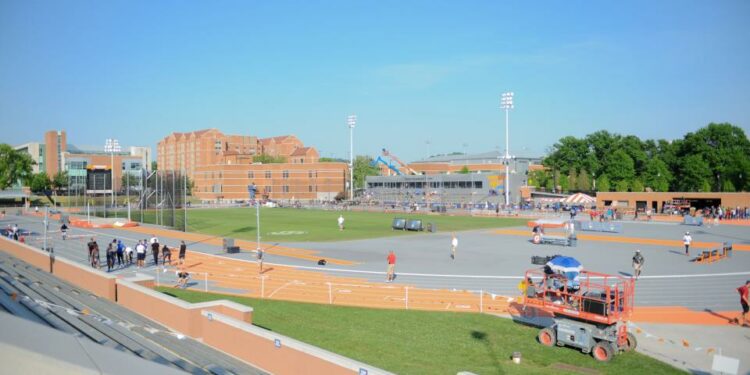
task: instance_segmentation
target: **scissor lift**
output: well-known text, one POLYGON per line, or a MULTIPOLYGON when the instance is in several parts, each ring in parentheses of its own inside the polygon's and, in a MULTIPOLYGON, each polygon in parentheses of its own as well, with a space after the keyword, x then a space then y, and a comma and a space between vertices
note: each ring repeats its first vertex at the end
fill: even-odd
POLYGON ((609 361, 615 354, 635 349, 637 344, 635 336, 628 331, 627 324, 633 309, 634 281, 630 278, 586 271, 581 271, 575 284, 558 274, 545 272, 544 268, 528 270, 525 275, 527 280, 531 278, 533 284, 527 288, 524 305, 554 314, 554 324, 541 330, 538 336, 539 342, 546 346, 569 346, 577 348, 586 353, 591 353, 598 361, 609 361))

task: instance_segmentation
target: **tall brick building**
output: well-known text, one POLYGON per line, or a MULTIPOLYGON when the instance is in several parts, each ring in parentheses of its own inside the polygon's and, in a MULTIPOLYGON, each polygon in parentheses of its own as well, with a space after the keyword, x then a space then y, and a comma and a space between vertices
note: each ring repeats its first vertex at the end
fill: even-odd
POLYGON ((195 183, 193 194, 203 200, 235 201, 248 199, 247 186, 256 183, 258 195, 271 199, 322 200, 332 199, 340 192, 345 191, 348 174, 348 167, 346 163, 319 163, 319 154, 314 147, 306 147, 294 134, 261 139, 255 136, 227 135, 216 129, 206 129, 187 133, 172 133, 157 144, 157 162, 160 170, 184 171, 195 183), (263 163, 257 162, 259 155, 285 159, 285 163, 263 163))

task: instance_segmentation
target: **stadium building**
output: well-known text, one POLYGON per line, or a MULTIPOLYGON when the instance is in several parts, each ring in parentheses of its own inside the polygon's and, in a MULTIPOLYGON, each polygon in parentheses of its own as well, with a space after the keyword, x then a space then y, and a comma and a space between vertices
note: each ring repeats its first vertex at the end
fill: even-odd
MULTIPOLYGON (((384 155, 375 160, 381 165, 381 176, 370 176, 366 178, 366 195, 368 199, 392 203, 403 202, 431 204, 435 203, 450 204, 462 204, 493 205, 504 204, 505 184, 505 165, 500 152, 491 152, 471 155, 467 154, 438 156, 410 163, 406 166, 400 168, 388 159, 388 155, 384 151, 384 155)), ((529 190, 527 186, 528 178, 528 171, 538 167, 542 158, 532 157, 514 157, 510 163, 510 201, 516 203, 528 198, 529 190)))

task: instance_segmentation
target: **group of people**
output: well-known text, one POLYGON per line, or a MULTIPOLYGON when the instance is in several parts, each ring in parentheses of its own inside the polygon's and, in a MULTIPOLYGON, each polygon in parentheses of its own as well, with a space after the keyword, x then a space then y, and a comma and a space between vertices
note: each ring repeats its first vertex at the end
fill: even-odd
MULTIPOLYGON (((136 265, 139 269, 145 267, 145 262, 147 250, 150 246, 152 252, 154 265, 158 267, 160 258, 163 266, 172 265, 172 260, 171 256, 172 250, 165 244, 161 246, 157 237, 153 236, 149 239, 139 240, 134 247, 125 245, 122 240, 114 239, 108 243, 105 253, 106 259, 107 271, 110 272, 115 268, 115 264, 119 267, 125 267, 133 264, 134 256, 136 265)), ((100 251, 99 244, 92 236, 87 244, 88 252, 88 261, 92 268, 99 268, 100 264, 100 251)), ((178 265, 183 265, 185 261, 187 247, 184 241, 181 241, 178 256, 178 265)))
POLYGON ((742 220, 746 219, 750 219, 750 207, 742 207, 738 206, 733 208, 729 207, 710 207, 704 208, 703 213, 705 217, 715 218, 718 220, 731 220, 738 219, 742 220))

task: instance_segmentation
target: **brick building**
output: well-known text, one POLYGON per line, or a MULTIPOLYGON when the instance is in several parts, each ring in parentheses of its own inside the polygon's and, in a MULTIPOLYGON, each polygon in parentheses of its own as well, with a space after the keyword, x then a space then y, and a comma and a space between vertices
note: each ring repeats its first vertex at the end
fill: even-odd
POLYGON ((210 201, 235 201, 248 199, 247 187, 254 182, 258 188, 258 195, 271 199, 322 200, 332 199, 339 193, 345 190, 348 172, 346 163, 319 163, 319 152, 314 147, 306 147, 295 135, 289 135, 266 138, 259 138, 255 136, 227 135, 216 129, 206 129, 187 133, 172 133, 157 144, 157 157, 159 170, 184 171, 195 183, 193 194, 203 200, 210 201), (261 155, 286 159, 285 163, 260 163, 255 160, 261 155))

